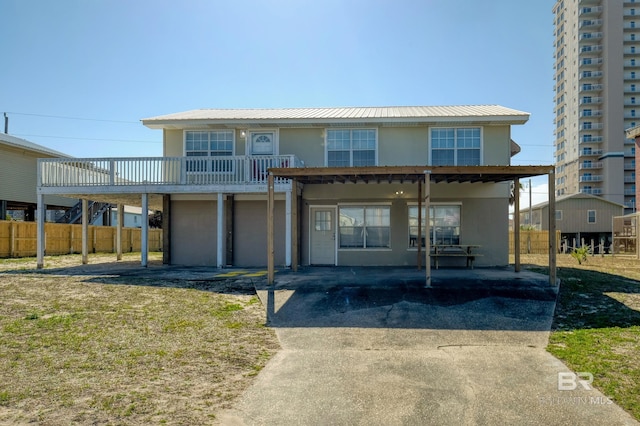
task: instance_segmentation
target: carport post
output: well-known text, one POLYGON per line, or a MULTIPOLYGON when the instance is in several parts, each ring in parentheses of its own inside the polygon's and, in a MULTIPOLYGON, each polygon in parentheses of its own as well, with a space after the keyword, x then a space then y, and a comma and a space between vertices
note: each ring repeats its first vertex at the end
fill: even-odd
POLYGON ((292 192, 292 210, 291 208, 292 216, 292 233, 291 237, 292 241, 292 268, 295 273, 297 270, 299 259, 299 247, 298 240, 299 232, 298 225, 299 221, 298 212, 299 207, 298 202, 298 185, 297 180, 291 180, 292 192))
POLYGON ((275 275, 274 266, 274 177, 271 171, 268 175, 268 188, 267 211, 267 252, 268 284, 271 285, 274 283, 274 273, 275 275))
POLYGON ((148 236, 149 218, 148 209, 149 211, 148 194, 144 192, 141 196, 142 205, 141 236, 141 267, 147 267, 148 261, 148 236))
POLYGON ((556 286, 556 258, 557 254, 556 233, 555 195, 555 173, 553 169, 549 171, 548 178, 549 209, 549 277, 551 286, 556 286))
POLYGON ((82 264, 88 264, 88 202, 86 199, 82 199, 82 259, 82 264))
POLYGON ((42 269, 44 266, 45 238, 45 218, 46 206, 44 203, 44 195, 38 192, 37 197, 37 210, 38 214, 37 221, 37 269, 42 269))
POLYGON ((513 219, 514 227, 514 236, 513 240, 514 248, 514 266, 515 272, 520 272, 521 267, 520 262, 521 262, 520 255, 520 216, 519 212, 520 208, 520 184, 519 179, 517 176, 514 180, 514 221, 513 219))
POLYGON ((286 197, 285 202, 285 267, 291 267, 291 248, 292 236, 291 228, 292 220, 292 190, 287 190, 285 194, 286 197))
POLYGON ((116 240, 116 247, 117 259, 118 261, 122 260, 122 229, 124 225, 124 205, 120 203, 117 206, 117 217, 116 240))
MULTIPOLYGON (((425 224, 426 232, 425 239, 426 265, 426 287, 431 287, 431 270, 430 247, 431 246, 430 239, 430 223, 429 219, 430 213, 429 211, 430 207, 430 178, 431 170, 425 170, 425 193, 424 197, 425 203, 425 224)), ((421 234, 417 237, 421 240, 421 234)))
POLYGON ((422 242, 421 238, 422 230, 422 212, 421 214, 422 208, 422 180, 418 178, 418 225, 416 241, 417 243, 417 267, 420 271, 422 267, 422 242))

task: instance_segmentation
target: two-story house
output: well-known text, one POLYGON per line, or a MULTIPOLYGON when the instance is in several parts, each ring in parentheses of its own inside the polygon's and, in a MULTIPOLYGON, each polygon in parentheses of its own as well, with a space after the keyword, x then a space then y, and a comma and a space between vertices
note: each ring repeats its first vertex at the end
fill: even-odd
POLYGON ((416 265, 419 253, 430 244, 472 244, 480 246, 477 266, 508 265, 508 207, 511 181, 519 178, 551 173, 552 166, 510 166, 510 159, 520 148, 511 140, 511 126, 525 124, 530 114, 496 105, 479 106, 256 109, 202 109, 142 119, 144 126, 163 131, 163 158, 74 159, 72 163, 64 159, 42 160, 39 194, 49 193, 116 202, 163 210, 165 223, 165 262, 184 265, 241 266, 265 266, 268 262, 268 170, 275 170, 274 185, 273 251, 276 265, 416 265))

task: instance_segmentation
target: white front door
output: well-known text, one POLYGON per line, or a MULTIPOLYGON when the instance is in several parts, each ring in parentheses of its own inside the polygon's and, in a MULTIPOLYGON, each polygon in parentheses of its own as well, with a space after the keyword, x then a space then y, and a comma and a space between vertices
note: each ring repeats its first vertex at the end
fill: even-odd
POLYGON ((310 212, 310 264, 315 265, 336 265, 336 235, 335 208, 329 207, 311 207, 310 212))
POLYGON ((250 131, 250 155, 276 155, 276 135, 275 131, 250 131))

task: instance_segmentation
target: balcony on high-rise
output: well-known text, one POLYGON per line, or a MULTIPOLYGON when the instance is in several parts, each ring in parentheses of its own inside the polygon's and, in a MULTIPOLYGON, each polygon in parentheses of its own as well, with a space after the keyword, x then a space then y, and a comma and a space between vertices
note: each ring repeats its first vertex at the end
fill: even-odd
POLYGON ((582 175, 584 176, 580 176, 579 181, 580 182, 601 182, 603 178, 602 175, 582 175))
POLYGON ((583 109, 579 114, 580 118, 595 117, 601 117, 602 115, 602 110, 583 109))
POLYGON ((596 70, 583 70, 585 71, 581 71, 579 75, 579 79, 598 79, 602 77, 603 75, 602 71, 596 70))
POLYGON ((583 96, 579 101, 579 105, 594 104, 601 104, 602 102, 602 97, 583 96))
POLYGON ((588 194, 593 195, 601 195, 602 193, 602 189, 598 188, 585 187, 580 189, 580 193, 588 194))
POLYGON ((581 47, 580 48, 580 53, 599 52, 603 51, 602 50, 602 45, 586 45, 581 47))
POLYGON ((598 66, 603 64, 603 59, 599 57, 587 57, 581 59, 580 64, 581 67, 589 67, 598 66))
POLYGON ((580 86, 580 92, 597 92, 602 91, 604 85, 600 84, 594 84, 586 83, 581 85, 580 86))
POLYGON ((597 144, 602 142, 603 141, 603 137, 602 136, 584 135, 580 138, 580 144, 597 144))
POLYGON ((584 33, 580 33, 579 38, 580 41, 591 40, 595 40, 602 39, 604 33, 600 32, 582 32, 584 33))
POLYGON ((603 151, 602 149, 594 149, 588 148, 584 148, 580 150, 580 156, 598 156, 602 155, 603 151))
POLYGON ((601 11, 603 10, 602 6, 591 6, 587 7, 583 7, 579 9, 579 16, 585 16, 589 15, 590 16, 594 16, 598 15, 603 12, 601 11))
POLYGON ((579 170, 587 170, 602 169, 604 163, 600 162, 596 162, 586 161, 579 164, 579 170))
POLYGON ((593 29, 601 27, 603 23, 603 19, 586 19, 588 20, 584 20, 580 21, 579 26, 580 29, 585 28, 589 29, 593 29))
POLYGON ((603 126, 603 124, 602 123, 585 122, 581 123, 580 122, 579 130, 602 130, 603 126))

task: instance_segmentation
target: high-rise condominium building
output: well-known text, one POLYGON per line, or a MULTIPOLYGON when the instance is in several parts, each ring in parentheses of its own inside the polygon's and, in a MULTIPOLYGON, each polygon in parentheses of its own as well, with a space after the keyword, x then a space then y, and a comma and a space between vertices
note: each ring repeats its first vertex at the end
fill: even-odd
POLYGON ((555 146, 557 196, 579 192, 591 194, 625 205, 627 212, 634 211, 636 206, 635 146, 633 139, 625 139, 625 130, 640 123, 640 1, 624 0, 558 0, 553 8, 555 35, 555 146))

